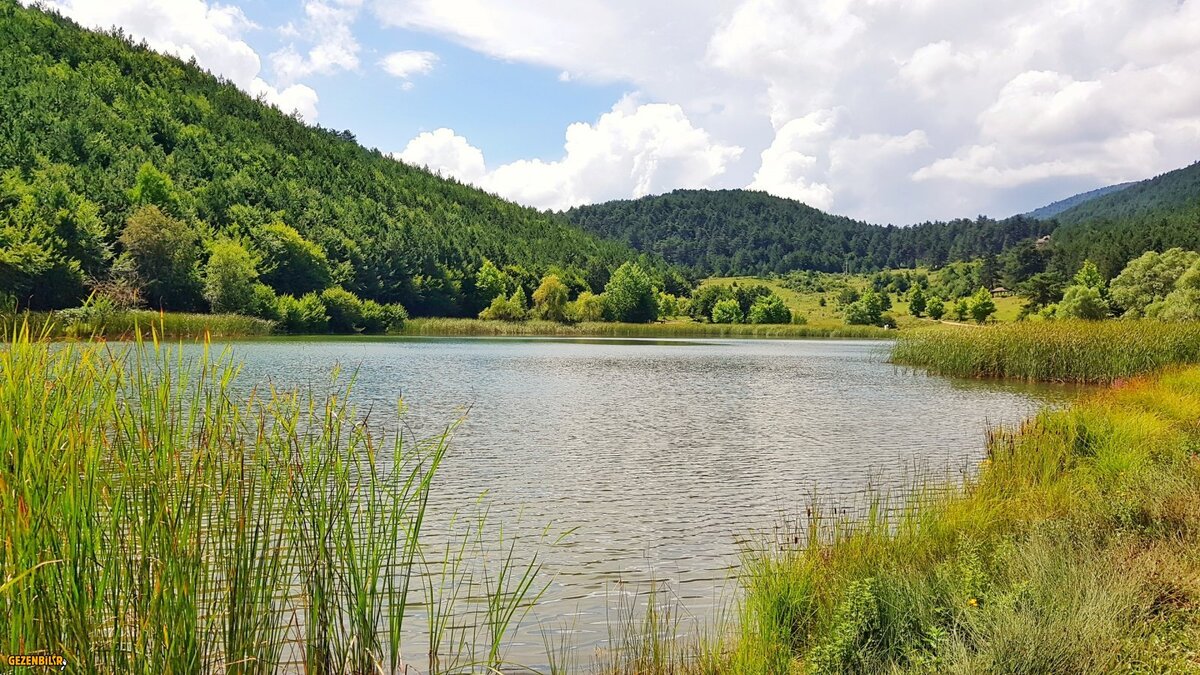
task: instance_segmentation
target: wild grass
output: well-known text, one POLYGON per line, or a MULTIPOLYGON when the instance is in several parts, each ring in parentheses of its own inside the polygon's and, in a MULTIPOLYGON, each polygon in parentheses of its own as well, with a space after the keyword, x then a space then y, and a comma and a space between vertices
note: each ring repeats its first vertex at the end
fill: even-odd
POLYGON ((897 364, 922 368, 937 374, 958 377, 991 377, 1043 381, 1090 383, 1107 383, 1156 371, 1170 365, 1200 363, 1200 323, 1164 323, 1153 321, 1114 321, 1096 322, 1070 321, 1024 322, 984 327, 944 326, 900 332, 891 358, 897 364))
POLYGON ((108 313, 90 313, 81 309, 61 312, 33 312, 7 318, 5 322, 8 326, 28 324, 33 334, 59 338, 151 339, 153 333, 164 339, 199 339, 207 336, 218 338, 271 335, 275 327, 273 322, 257 318, 230 314, 213 314, 161 312, 146 310, 125 310, 108 313))
POLYGON ((876 497, 858 515, 833 515, 818 508, 779 546, 747 556, 737 629, 689 658, 678 656, 664 665, 651 659, 638 672, 683 673, 1009 672, 1013 673, 1194 672, 1200 667, 1200 400, 1200 367, 1121 384, 1065 410, 1048 410, 1018 428, 996 430, 989 439, 987 459, 978 473, 952 489, 920 489, 899 503, 876 497))
POLYGON ((408 319, 401 334, 408 335, 455 336, 531 336, 624 337, 748 337, 771 338, 893 338, 897 332, 871 326, 850 326, 822 327, 788 324, 771 325, 761 324, 714 324, 685 321, 639 324, 628 323, 588 322, 577 324, 563 324, 545 321, 508 322, 471 319, 436 318, 432 319, 408 319))
POLYGON ((471 557, 485 528, 483 519, 448 559, 420 544, 431 487, 447 450, 447 433, 423 443, 377 430, 347 402, 351 384, 334 380, 329 395, 244 387, 228 354, 205 353, 192 361, 156 340, 120 348, 97 342, 47 343, 23 326, 0 349, 0 653, 60 653, 78 673, 231 672, 367 673, 502 668, 507 635, 539 592, 536 556, 523 559, 509 542, 484 560, 471 557), (467 626, 448 597, 461 593, 458 582, 468 584, 471 602, 484 602, 486 609, 467 626), (423 609, 443 623, 419 643, 411 623, 423 609), (451 565, 458 575, 435 574, 451 565))

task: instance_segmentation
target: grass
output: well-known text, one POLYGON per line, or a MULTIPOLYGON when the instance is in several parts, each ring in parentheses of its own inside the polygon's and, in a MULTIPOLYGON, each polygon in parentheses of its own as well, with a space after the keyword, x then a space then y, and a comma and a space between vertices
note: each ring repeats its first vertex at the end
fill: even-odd
POLYGON ((626 337, 731 337, 828 338, 887 338, 895 336, 895 332, 871 326, 834 326, 828 327, 788 324, 773 325, 759 324, 712 324, 687 321, 674 321, 642 324, 597 322, 566 324, 544 321, 507 322, 472 319, 418 319, 406 320, 402 335, 471 336, 531 336, 626 337))
POLYGON ((1043 381, 1090 383, 1107 383, 1155 371, 1170 365, 1200 363, 1200 324, 1113 320, 1100 322, 1058 321, 1023 322, 985 327, 946 326, 900 332, 891 356, 894 363, 926 369, 937 374, 958 377, 993 377, 1043 381))
POLYGON ((163 312, 144 310, 118 311, 97 316, 71 309, 79 315, 73 315, 69 312, 49 313, 36 312, 23 314, 19 317, 9 317, 5 322, 10 326, 22 322, 29 324, 34 335, 74 338, 101 337, 111 339, 151 338, 152 330, 160 337, 171 339, 197 339, 207 336, 218 338, 271 335, 275 323, 266 320, 239 315, 163 312))
POLYGON ((334 379, 329 395, 239 387, 237 367, 225 353, 188 360, 156 340, 119 348, 97 342, 51 343, 25 326, 0 348, 0 654, 62 654, 76 673, 218 672, 253 673, 293 670, 317 673, 397 672, 413 665, 432 672, 503 667, 506 638, 539 592, 537 556, 522 558, 510 541, 488 556, 474 556, 483 546, 483 520, 444 558, 420 545, 425 508, 450 432, 424 443, 377 431, 347 403, 352 382, 334 379), (412 614, 422 608, 438 621, 425 642, 413 644, 412 614), (470 590, 474 614, 457 611, 463 585, 470 590))
MULTIPOLYGON (((1200 425, 1200 367, 1126 382, 1063 410, 1048 410, 1018 428, 994 431, 988 442, 988 457, 978 473, 957 486, 916 490, 902 502, 876 495, 856 517, 812 508, 806 521, 782 538, 779 545, 747 556, 737 630, 669 662, 644 656, 639 672, 680 673, 927 673, 1084 673, 1107 672, 1164 673, 1200 671, 1200 425)), ((639 646, 636 655, 659 655, 663 648, 639 646)), ((641 634, 650 641, 658 628, 653 626, 641 634)))

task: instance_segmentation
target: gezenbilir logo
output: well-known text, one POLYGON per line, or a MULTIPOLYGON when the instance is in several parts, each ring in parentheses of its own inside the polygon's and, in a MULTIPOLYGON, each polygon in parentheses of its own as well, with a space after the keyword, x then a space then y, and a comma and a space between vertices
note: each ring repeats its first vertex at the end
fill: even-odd
POLYGON ((58 668, 65 668, 67 662, 63 656, 54 654, 27 654, 23 655, 10 655, 3 658, 9 667, 35 667, 58 668))

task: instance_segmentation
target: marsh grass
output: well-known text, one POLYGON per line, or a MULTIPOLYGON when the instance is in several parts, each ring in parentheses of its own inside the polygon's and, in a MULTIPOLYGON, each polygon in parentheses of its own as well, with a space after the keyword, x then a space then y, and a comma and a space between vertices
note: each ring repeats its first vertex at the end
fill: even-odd
POLYGON ((59 312, 31 312, 0 319, 9 327, 27 324, 33 335, 57 338, 80 338, 133 339, 137 337, 150 340, 155 336, 161 339, 188 339, 240 337, 270 335, 275 329, 274 322, 252 317, 230 314, 213 314, 161 312, 146 310, 124 310, 108 312, 93 312, 87 307, 59 312))
POLYGON ((958 377, 989 377, 1044 381, 1106 384, 1122 379, 1153 372, 1170 365, 1200 363, 1200 323, 1167 323, 1145 320, 1115 320, 1099 322, 1067 321, 1022 322, 983 327, 943 326, 899 332, 891 359, 897 364, 921 368, 937 374, 958 377))
POLYGON ((430 319, 411 319, 405 322, 402 335, 454 336, 558 336, 599 337, 750 337, 773 338, 867 338, 872 339, 895 338, 896 332, 872 326, 846 326, 826 327, 789 324, 716 324, 682 321, 639 324, 630 323, 588 322, 577 324, 564 324, 546 321, 509 322, 468 319, 434 318, 430 319))
POLYGON ((504 641, 539 592, 537 556, 521 556, 514 542, 485 546, 486 518, 476 522, 470 542, 441 559, 419 542, 433 481, 446 453, 450 428, 425 443, 374 430, 347 401, 352 381, 321 397, 298 391, 248 389, 237 384, 239 370, 227 352, 190 360, 156 340, 119 348, 102 343, 49 343, 25 325, 16 328, 0 350, 0 583, 0 653, 62 653, 74 672, 379 673, 416 667, 442 673, 445 663, 476 670, 504 668, 504 641), (429 612, 452 617, 446 598, 461 577, 449 576, 436 588, 426 570, 439 565, 471 570, 470 597, 486 604, 485 620, 447 640, 449 623, 433 626, 426 643, 414 643, 410 620, 423 598, 429 612), (483 550, 488 558, 466 559, 483 550))

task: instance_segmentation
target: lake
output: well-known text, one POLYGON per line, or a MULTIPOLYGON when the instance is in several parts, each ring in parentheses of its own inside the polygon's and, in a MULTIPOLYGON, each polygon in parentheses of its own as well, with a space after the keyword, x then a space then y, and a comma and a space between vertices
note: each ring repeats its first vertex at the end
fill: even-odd
POLYGON ((430 537, 443 542, 451 513, 474 514, 485 491, 489 533, 517 541, 523 555, 536 550, 544 566, 541 579, 550 584, 537 608, 527 617, 509 658, 528 665, 546 663, 542 632, 565 633, 584 663, 607 639, 618 608, 644 604, 651 590, 678 606, 686 623, 710 624, 731 594, 740 553, 786 519, 801 514, 815 493, 823 502, 850 503, 868 487, 903 489, 917 472, 949 476, 972 470, 984 453, 984 432, 988 425, 1018 422, 1048 402, 1065 400, 1068 390, 996 382, 954 381, 899 369, 887 363, 887 342, 815 340, 684 340, 359 338, 351 339, 276 339, 233 343, 233 357, 245 364, 242 382, 308 386, 327 382, 334 363, 357 372, 354 402, 374 420, 395 420, 396 401, 402 395, 409 409, 404 421, 416 437, 433 436, 465 412, 433 492, 430 537))

